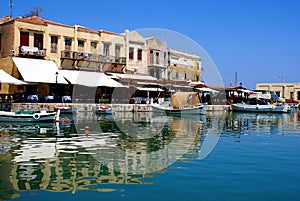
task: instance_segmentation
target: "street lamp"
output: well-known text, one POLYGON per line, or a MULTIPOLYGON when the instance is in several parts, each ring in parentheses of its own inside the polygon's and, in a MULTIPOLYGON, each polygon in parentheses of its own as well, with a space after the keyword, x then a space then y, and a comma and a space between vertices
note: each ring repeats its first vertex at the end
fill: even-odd
POLYGON ((55 73, 56 79, 56 84, 55 95, 55 99, 56 103, 58 99, 58 94, 57 96, 58 92, 57 80, 58 78, 58 72, 55 73))

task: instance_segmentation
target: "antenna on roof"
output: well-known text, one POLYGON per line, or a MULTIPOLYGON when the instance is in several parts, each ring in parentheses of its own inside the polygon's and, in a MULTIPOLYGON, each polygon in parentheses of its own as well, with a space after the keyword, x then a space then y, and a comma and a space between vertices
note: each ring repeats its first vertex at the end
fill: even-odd
POLYGON ((10 5, 9 3, 10 11, 10 17, 12 17, 13 4, 13 0, 10 0, 10 5))
POLYGON ((235 86, 237 86, 238 78, 238 74, 239 73, 235 72, 234 85, 235 86))

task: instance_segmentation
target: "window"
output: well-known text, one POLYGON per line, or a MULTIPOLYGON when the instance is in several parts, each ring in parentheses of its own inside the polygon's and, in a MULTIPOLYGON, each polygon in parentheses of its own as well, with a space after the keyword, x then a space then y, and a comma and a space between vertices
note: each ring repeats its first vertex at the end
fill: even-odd
POLYGON ((65 38, 65 50, 66 50, 70 51, 71 49, 72 43, 72 39, 70 38, 65 38))
POLYGON ((20 32, 20 46, 29 46, 29 32, 20 32))
POLYGON ((160 73, 160 69, 158 67, 156 70, 156 78, 159 79, 161 78, 160 73))
POLYGON ((184 66, 188 65, 187 64, 187 60, 185 58, 183 62, 184 66))
POLYGON ((115 45, 115 56, 117 60, 120 56, 121 46, 119 45, 115 45))
POLYGON ((78 40, 78 51, 84 51, 84 45, 85 41, 83 40, 78 40))
POLYGON ((58 37, 56 36, 51 36, 51 53, 57 53, 57 51, 58 37))
POLYGON ((200 70, 200 63, 198 62, 196 62, 196 70, 200 70))
POLYGON ((175 74, 177 80, 178 78, 179 80, 179 73, 180 72, 176 71, 176 76, 175 74))
POLYGON ((153 58, 154 60, 153 55, 153 50, 150 50, 150 64, 153 64, 153 58))
POLYGON ((171 57, 170 59, 170 63, 173 64, 177 64, 179 60, 179 58, 177 57, 171 57))
POLYGON ((150 76, 154 77, 155 76, 154 69, 150 69, 150 74, 149 72, 150 76))
POLYGON ((140 60, 142 60, 142 49, 138 49, 137 55, 137 59, 140 60))
POLYGON ((133 47, 129 47, 129 59, 134 59, 134 48, 133 47))
POLYGON ((156 54, 156 64, 159 64, 159 52, 156 52, 155 56, 156 54))
POLYGON ((109 56, 109 44, 107 43, 103 43, 103 55, 105 56, 109 56))
POLYGON ((35 33, 34 36, 34 47, 36 47, 40 49, 43 49, 43 34, 39 34, 35 33))
POLYGON ((91 52, 92 52, 96 51, 97 47, 97 42, 91 42, 91 52))

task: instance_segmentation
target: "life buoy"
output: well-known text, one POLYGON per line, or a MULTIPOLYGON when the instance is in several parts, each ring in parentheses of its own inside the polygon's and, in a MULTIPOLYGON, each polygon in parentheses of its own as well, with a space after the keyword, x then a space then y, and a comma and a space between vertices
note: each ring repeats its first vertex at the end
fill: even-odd
POLYGON ((34 114, 33 117, 36 121, 37 120, 40 118, 40 115, 38 114, 34 114))

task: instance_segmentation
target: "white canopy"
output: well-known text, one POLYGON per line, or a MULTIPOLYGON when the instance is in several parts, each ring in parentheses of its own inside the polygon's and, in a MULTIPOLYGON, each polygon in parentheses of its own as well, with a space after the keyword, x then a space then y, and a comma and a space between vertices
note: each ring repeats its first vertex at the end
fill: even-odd
MULTIPOLYGON (((26 82, 50 83, 56 83, 56 73, 59 71, 54 61, 38 59, 36 59, 20 58, 14 57, 13 60, 15 64, 23 78, 26 82)), ((67 84, 67 82, 58 72, 57 83, 63 84, 67 84)))
POLYGON ((202 87, 204 88, 196 88, 197 90, 205 92, 217 92, 217 91, 207 87, 202 87))
POLYGON ((143 91, 164 91, 162 89, 158 88, 144 87, 139 87, 136 89, 143 91))
POLYGON ((66 79, 73 84, 83 85, 85 86, 94 87, 98 86, 115 87, 123 87, 125 86, 116 81, 110 78, 106 75, 104 73, 96 72, 81 71, 75 70, 60 70, 59 73, 61 75, 66 79))
POLYGON ((117 77, 126 79, 126 78, 130 79, 143 80, 157 80, 157 78, 150 76, 146 75, 134 74, 129 74, 113 73, 109 73, 110 75, 117 76, 117 77))
POLYGON ((10 75, 1 69, 0 70, 0 83, 12 84, 17 85, 19 85, 28 84, 15 78, 10 75))

